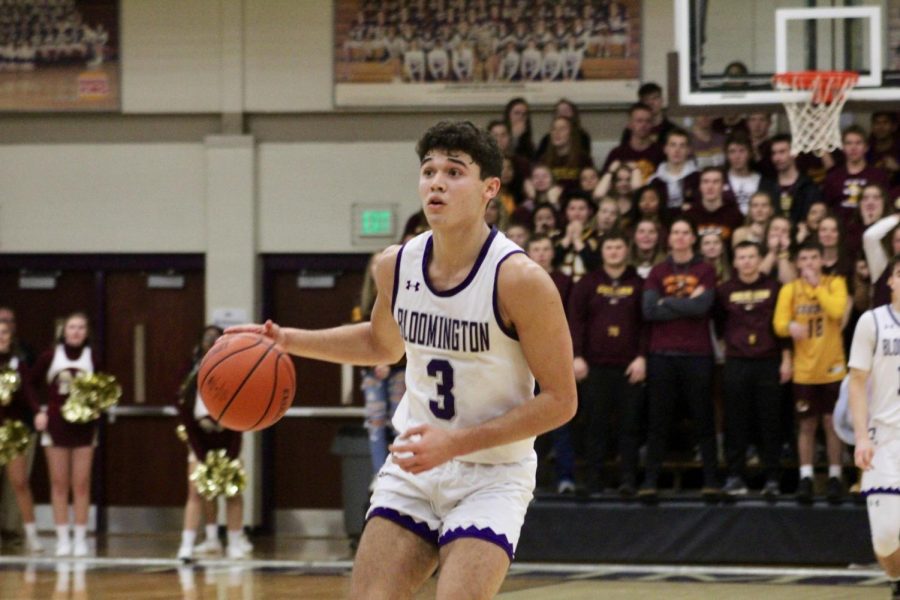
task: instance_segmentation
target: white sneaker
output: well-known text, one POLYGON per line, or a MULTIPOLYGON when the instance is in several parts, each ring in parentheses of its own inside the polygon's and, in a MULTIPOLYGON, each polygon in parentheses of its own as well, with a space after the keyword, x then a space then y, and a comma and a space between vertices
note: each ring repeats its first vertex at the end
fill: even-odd
POLYGON ((57 540, 55 555, 58 557, 62 557, 71 555, 72 551, 72 545, 70 539, 66 538, 57 540))
POLYGON ((89 553, 89 546, 86 540, 77 540, 74 544, 73 556, 78 557, 86 557, 89 553))
POLYGON ((240 547, 244 550, 246 554, 250 554, 253 552, 254 548, 253 544, 249 540, 246 535, 242 534, 240 540, 240 547))
POLYGON ((243 544, 239 544, 235 545, 234 544, 227 547, 227 558, 230 559, 237 560, 244 559, 248 557, 249 553, 243 546, 243 544))
POLYGON ((179 548, 177 554, 177 559, 184 561, 190 561, 193 557, 193 548, 189 545, 182 544, 179 548))
POLYGON ((44 549, 38 537, 30 538, 26 536, 25 541, 25 549, 27 553, 36 554, 43 553, 44 549))
POLYGON ((204 542, 195 546, 193 551, 199 554, 218 554, 222 552, 223 548, 219 538, 207 538, 204 542))

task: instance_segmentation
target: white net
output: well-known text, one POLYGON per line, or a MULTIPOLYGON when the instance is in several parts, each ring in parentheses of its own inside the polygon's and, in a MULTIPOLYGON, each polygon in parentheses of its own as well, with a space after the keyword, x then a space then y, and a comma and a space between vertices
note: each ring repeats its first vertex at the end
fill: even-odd
POLYGON ((857 81, 856 73, 812 72, 778 74, 775 78, 775 85, 779 90, 799 92, 809 92, 804 99, 787 99, 783 101, 789 119, 792 135, 791 153, 795 156, 807 152, 822 155, 842 147, 841 134, 839 122, 841 112, 847 98, 847 93, 857 81))

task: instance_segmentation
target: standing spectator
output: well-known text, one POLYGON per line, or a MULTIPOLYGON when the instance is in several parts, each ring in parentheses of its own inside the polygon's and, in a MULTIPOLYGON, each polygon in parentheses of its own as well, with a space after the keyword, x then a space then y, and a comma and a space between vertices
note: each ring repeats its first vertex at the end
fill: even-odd
POLYGON ((643 219, 649 219, 658 222, 662 227, 667 227, 671 220, 671 216, 663 203, 658 190, 653 185, 647 185, 637 190, 634 195, 635 199, 634 205, 631 214, 627 216, 629 222, 634 223, 643 219))
POLYGON ((868 228, 893 210, 887 203, 885 190, 881 186, 874 184, 869 184, 863 188, 860 201, 857 209, 853 214, 850 220, 843 224, 845 233, 844 246, 849 256, 854 257, 859 255, 862 248, 862 236, 868 228))
POLYGON ((561 187, 555 182, 550 168, 542 164, 534 165, 530 178, 525 182, 524 191, 526 199, 531 202, 535 206, 542 203, 548 203, 554 206, 558 210, 560 207, 560 197, 563 191, 561 187))
POLYGON ((806 218, 797 225, 795 235, 796 244, 799 245, 816 235, 820 223, 829 213, 828 207, 824 199, 818 199, 811 203, 807 211, 806 218))
MULTIPOLYGON (((579 142, 582 150, 587 156, 591 156, 591 137, 584 129, 580 120, 580 112, 576 104, 565 98, 559 99, 554 107, 553 119, 563 117, 570 120, 572 127, 572 137, 579 142)), ((552 141, 552 132, 549 132, 542 137, 539 143, 536 154, 539 157, 544 155, 549 148, 552 141)))
POLYGON ((658 495, 658 479, 666 449, 669 429, 681 401, 688 404, 697 435, 703 464, 703 496, 709 500, 719 495, 716 477, 717 449, 711 389, 713 363, 709 313, 713 303, 715 290, 715 272, 710 266, 693 252, 698 237, 693 223, 685 218, 678 218, 672 223, 669 233, 670 256, 652 269, 645 283, 642 299, 643 316, 650 324, 648 372, 649 394, 649 427, 646 466, 646 478, 638 494, 646 501, 654 502, 658 495))
POLYGON ((592 164, 581 169, 579 176, 579 190, 593 195, 596 188, 600 180, 599 172, 592 164))
POLYGON ((886 283, 890 274, 886 269, 890 257, 900 254, 900 213, 893 213, 881 219, 867 229, 863 235, 863 246, 873 286, 872 306, 877 307, 890 302, 890 290, 886 283))
POLYGON ((672 210, 680 208, 684 205, 690 206, 694 201, 699 185, 699 172, 690 157, 691 153, 689 134, 682 129, 676 127, 669 130, 664 142, 663 149, 666 160, 660 164, 649 183, 658 189, 668 209, 672 210))
POLYGON ((496 196, 489 201, 486 207, 485 214, 485 222, 490 227, 495 227, 501 231, 505 231, 509 223, 509 215, 506 210, 500 197, 496 196))
POLYGON ((519 156, 529 161, 533 160, 535 154, 529 105, 522 97, 509 100, 504 111, 504 119, 511 136, 510 146, 514 155, 519 156))
POLYGON ((68 398, 73 380, 78 375, 95 373, 98 369, 89 341, 89 329, 88 318, 84 313, 76 312, 65 318, 60 334, 54 347, 39 357, 30 375, 31 383, 35 388, 46 385, 48 389, 46 409, 39 406, 35 397, 32 407, 35 413, 35 428, 41 433, 51 480, 51 497, 57 536, 56 556, 87 556, 89 550, 86 536, 90 504, 90 486, 94 449, 97 443, 98 427, 97 421, 86 423, 71 423, 63 418, 61 408, 68 398), (74 543, 70 537, 69 514, 69 497, 71 491, 75 520, 74 543))
POLYGON ((759 244, 765 243, 765 234, 770 221, 774 216, 775 210, 771 196, 765 192, 756 192, 751 198, 745 223, 733 233, 731 242, 733 247, 743 241, 749 241, 759 244))
POLYGON ((698 115, 693 118, 693 122, 690 129, 692 140, 693 157, 698 169, 703 169, 710 166, 723 166, 725 162, 725 135, 712 129, 713 118, 706 115, 698 115))
POLYGON ((799 248, 797 262, 800 277, 780 289, 773 322, 776 335, 793 339, 793 383, 795 406, 799 427, 797 442, 800 466, 800 480, 797 491, 797 499, 802 503, 811 503, 813 496, 813 466, 816 432, 820 422, 825 434, 829 465, 827 495, 829 502, 839 502, 843 496, 841 458, 843 447, 833 428, 832 415, 841 382, 846 373, 846 364, 841 335, 842 323, 848 299, 846 283, 842 276, 822 274, 823 247, 815 240, 806 242, 799 248))
POLYGON ((700 179, 700 201, 695 203, 685 214, 695 222, 699 235, 709 232, 717 232, 726 243, 730 242, 732 234, 743 224, 744 218, 734 201, 726 203, 723 197, 724 185, 724 176, 720 168, 714 167, 708 167, 701 172, 700 179))
POLYGON ((731 279, 731 266, 728 261, 728 254, 726 251, 726 247, 719 233, 712 231, 708 231, 700 236, 700 254, 705 262, 712 266, 715 271, 717 286, 731 279))
POLYGON ((503 156, 511 161, 513 172, 513 179, 507 186, 519 202, 524 194, 522 188, 525 181, 531 176, 531 161, 515 153, 512 144, 511 134, 508 126, 504 120, 494 120, 489 123, 487 128, 491 135, 497 143, 503 156))
POLYGON ((861 198, 861 192, 866 185, 874 183, 887 189, 889 182, 885 172, 867 163, 866 154, 868 150, 867 137, 865 130, 858 126, 852 125, 844 130, 842 135, 843 151, 846 158, 846 163, 829 171, 823 184, 823 195, 829 207, 845 221, 851 217, 861 198))
POLYGON ((647 106, 638 102, 629 108, 629 120, 627 126, 631 133, 627 142, 616 147, 609 153, 602 169, 604 172, 609 171, 612 164, 617 161, 626 165, 639 168, 641 175, 641 186, 648 181, 664 158, 662 152, 652 136, 652 110, 647 106))
POLYGON ((642 176, 640 168, 625 166, 619 161, 615 161, 610 166, 608 170, 602 174, 593 194, 595 199, 608 196, 616 199, 619 205, 619 212, 623 215, 627 214, 632 207, 632 199, 634 191, 641 186, 642 176))
POLYGON ((743 136, 735 136, 726 143, 727 173, 727 188, 726 195, 733 197, 742 214, 747 215, 750 197, 759 190, 765 191, 774 196, 777 190, 774 182, 752 168, 751 160, 753 150, 749 139, 743 136))
POLYGON ((511 223, 504 232, 508 239, 524 250, 527 242, 531 235, 530 230, 524 224, 511 223))
POLYGON ((653 267, 667 259, 664 246, 665 236, 661 225, 658 221, 650 219, 642 219, 635 225, 630 254, 632 264, 641 278, 646 279, 653 267))
POLYGON ((871 120, 871 130, 869 142, 869 147, 866 157, 867 163, 884 171, 888 176, 892 184, 897 184, 900 173, 900 138, 897 134, 898 128, 898 113, 881 111, 872 113, 871 120))
POLYGON ((786 216, 775 216, 770 220, 765 235, 765 254, 760 267, 762 273, 775 279, 783 285, 797 278, 796 266, 791 259, 791 222, 786 216))
POLYGON ((646 340, 641 312, 642 279, 628 263, 628 245, 624 234, 613 232, 603 237, 601 245, 602 267, 584 277, 574 287, 569 303, 569 318, 574 350, 574 367, 576 378, 582 382, 583 400, 588 410, 587 453, 587 487, 590 492, 602 491, 604 461, 613 438, 613 416, 619 414, 619 450, 621 457, 621 478, 620 493, 627 497, 635 495, 642 386, 646 373, 646 340))
POLYGON ((599 238, 618 228, 619 218, 618 205, 615 199, 607 198, 601 198, 598 204, 597 213, 595 219, 595 233, 599 238))
MULTIPOLYGON (((180 560, 191 560, 195 552, 221 552, 221 544, 218 538, 215 501, 206 501, 200 495, 195 482, 190 480, 190 476, 211 450, 224 449, 229 459, 236 459, 240 456, 242 433, 223 428, 214 421, 199 395, 197 377, 203 357, 222 334, 222 330, 213 324, 205 328, 193 354, 193 364, 179 391, 178 405, 179 421, 184 426, 188 440, 188 497, 185 509, 181 543, 177 555, 180 560), (202 513, 206 514, 206 540, 204 544, 195 548, 194 544, 202 513)), ((252 550, 252 546, 243 534, 243 501, 241 493, 226 499, 226 514, 228 530, 227 556, 232 559, 245 558, 252 550)))
POLYGON ((771 143, 769 137, 772 121, 772 114, 761 112, 753 112, 748 115, 746 120, 748 136, 752 149, 751 161, 754 169, 767 178, 773 177, 775 173, 771 158, 771 143))
MULTIPOLYGON (((823 247, 822 264, 822 271, 824 275, 841 275, 847 283, 851 279, 855 268, 854 259, 848 254, 844 245, 842 228, 837 218, 832 215, 827 215, 820 223, 816 235, 816 239, 823 247)), ((849 286, 848 291, 852 292, 849 286)))
POLYGON ((538 161, 550 169, 554 179, 565 191, 572 191, 577 190, 580 184, 580 173, 583 168, 594 165, 589 154, 583 147, 580 140, 575 134, 573 122, 565 117, 556 117, 553 121, 550 133, 550 142, 545 152, 539 156, 538 161))
POLYGON ((790 380, 791 370, 790 353, 781 351, 781 344, 775 335, 772 324, 779 287, 778 282, 759 272, 762 259, 759 245, 745 240, 735 247, 734 267, 736 276, 717 287, 714 315, 717 335, 725 340, 724 386, 725 443, 728 477, 722 492, 730 496, 747 494, 744 476, 748 443, 752 433, 758 430, 761 443, 761 459, 766 478, 762 494, 771 499, 779 494, 779 474, 781 394, 780 384, 790 380))
POLYGON ((596 210, 592 200, 586 195, 575 193, 568 198, 563 209, 566 221, 565 230, 555 241, 555 254, 553 263, 556 268, 569 277, 576 283, 587 273, 592 271, 600 265, 599 240, 591 224, 596 210))
MULTIPOLYGON (((638 91, 638 102, 648 106, 651 112, 651 135, 655 143, 661 146, 668 134, 676 125, 668 119, 665 113, 663 93, 661 86, 654 82, 648 82, 641 85, 638 91)), ((620 140, 620 144, 624 145, 629 142, 631 135, 631 129, 626 127, 623 131, 620 140)))
POLYGON ((9 306, 0 306, 0 323, 4 323, 9 326, 11 334, 13 351, 29 366, 33 365, 35 360, 35 353, 32 347, 20 338, 18 334, 15 311, 9 306))
POLYGON ((558 235, 559 227, 558 218, 558 214, 555 208, 550 203, 543 203, 536 206, 532 215, 532 219, 531 228, 535 235, 540 234, 552 237, 558 235))
POLYGON ((779 134, 772 138, 770 147, 771 151, 771 158, 777 180, 778 192, 777 197, 780 211, 789 217, 794 224, 800 223, 805 219, 809 206, 822 196, 818 187, 809 177, 799 171, 794 158, 791 153, 792 137, 788 134, 779 134))

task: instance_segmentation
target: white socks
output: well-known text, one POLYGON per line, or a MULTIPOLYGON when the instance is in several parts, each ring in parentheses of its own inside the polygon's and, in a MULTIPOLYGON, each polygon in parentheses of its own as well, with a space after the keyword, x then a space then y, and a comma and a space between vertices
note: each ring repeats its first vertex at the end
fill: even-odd
POLYGON ((228 542, 228 547, 241 547, 242 543, 242 530, 238 530, 234 531, 229 530, 227 534, 228 542))
POLYGON ((189 548, 193 547, 196 537, 196 530, 182 530, 181 546, 189 548))
POLYGON ((842 469, 841 465, 829 465, 829 478, 835 478, 840 479, 842 476, 842 469))
POLYGON ((813 478, 813 465, 800 465, 800 479, 807 478, 813 478))
POLYGON ((207 524, 205 527, 206 540, 218 539, 218 525, 215 523, 211 524, 207 524))

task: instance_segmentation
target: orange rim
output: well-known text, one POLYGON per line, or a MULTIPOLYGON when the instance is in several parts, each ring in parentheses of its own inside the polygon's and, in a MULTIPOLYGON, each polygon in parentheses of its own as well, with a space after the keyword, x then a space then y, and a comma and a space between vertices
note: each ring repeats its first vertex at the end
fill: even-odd
POLYGON ((859 73, 850 71, 801 71, 799 72, 787 72, 774 75, 773 80, 778 85, 796 90, 813 90, 813 102, 831 102, 835 93, 843 90, 856 84, 859 79, 859 73))

